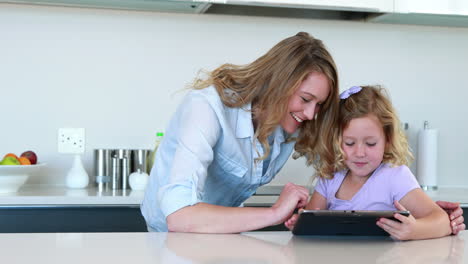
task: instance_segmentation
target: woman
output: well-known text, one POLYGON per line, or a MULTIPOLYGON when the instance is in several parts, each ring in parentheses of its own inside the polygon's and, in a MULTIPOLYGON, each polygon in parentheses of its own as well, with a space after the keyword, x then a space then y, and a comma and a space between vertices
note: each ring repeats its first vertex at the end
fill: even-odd
POLYGON ((259 186, 269 183, 284 165, 294 148, 298 157, 312 153, 323 165, 334 161, 333 153, 325 147, 330 138, 330 129, 335 121, 338 98, 338 79, 336 67, 332 57, 321 41, 301 32, 293 36, 282 40, 264 55, 249 64, 241 66, 226 64, 214 70, 206 80, 196 79, 194 89, 187 94, 171 120, 158 150, 141 210, 150 231, 167 231, 213 233, 230 233, 248 231, 282 223, 289 218, 295 209, 305 206, 308 200, 308 190, 292 183, 286 185, 275 204, 269 208, 254 208, 240 207, 245 200, 255 193, 259 186))

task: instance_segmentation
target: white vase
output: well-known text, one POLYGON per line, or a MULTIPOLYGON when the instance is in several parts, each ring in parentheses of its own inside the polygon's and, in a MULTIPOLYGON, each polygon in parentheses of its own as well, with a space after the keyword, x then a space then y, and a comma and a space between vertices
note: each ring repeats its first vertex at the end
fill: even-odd
POLYGON ((147 173, 143 172, 142 173, 140 169, 137 170, 139 171, 131 173, 129 176, 129 184, 132 190, 143 190, 145 189, 148 182, 149 176, 147 173))
POLYGON ((66 185, 68 188, 77 189, 86 188, 88 185, 89 181, 89 177, 83 166, 80 156, 81 155, 75 155, 73 164, 66 177, 66 185))

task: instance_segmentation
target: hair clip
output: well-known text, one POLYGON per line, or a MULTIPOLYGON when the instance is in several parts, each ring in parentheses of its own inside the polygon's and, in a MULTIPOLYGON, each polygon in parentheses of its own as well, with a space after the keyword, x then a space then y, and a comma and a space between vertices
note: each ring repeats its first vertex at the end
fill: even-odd
POLYGON ((344 91, 340 94, 340 99, 346 99, 350 96, 359 92, 362 90, 362 87, 358 86, 353 86, 348 89, 344 91))

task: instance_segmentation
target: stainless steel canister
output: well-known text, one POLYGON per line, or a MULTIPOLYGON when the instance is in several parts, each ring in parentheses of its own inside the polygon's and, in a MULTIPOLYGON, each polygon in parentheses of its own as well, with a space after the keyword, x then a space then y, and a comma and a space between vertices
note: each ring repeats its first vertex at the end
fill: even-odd
POLYGON ((132 167, 131 172, 137 172, 139 169, 142 173, 143 172, 147 173, 147 168, 148 156, 150 152, 150 150, 144 149, 136 149, 132 150, 133 155, 132 158, 132 167))
POLYGON ((125 190, 129 188, 129 184, 130 166, 130 159, 128 158, 121 158, 123 159, 119 159, 121 167, 121 176, 122 180, 121 187, 122 190, 125 190))
POLYGON ((113 156, 115 157, 112 157, 112 172, 110 180, 108 183, 108 187, 107 189, 113 190, 117 190, 121 188, 122 180, 121 169, 121 165, 120 160, 117 156, 113 156))
POLYGON ((119 162, 121 170, 121 188, 119 189, 125 190, 129 188, 129 186, 128 182, 129 176, 132 170, 131 166, 132 154, 131 156, 132 152, 130 149, 120 149, 116 150, 117 153, 117 157, 119 158, 119 162))
POLYGON ((95 149, 94 152, 94 169, 95 183, 99 191, 100 192, 101 192, 105 189, 106 183, 110 181, 111 173, 111 152, 113 152, 109 149, 95 149))

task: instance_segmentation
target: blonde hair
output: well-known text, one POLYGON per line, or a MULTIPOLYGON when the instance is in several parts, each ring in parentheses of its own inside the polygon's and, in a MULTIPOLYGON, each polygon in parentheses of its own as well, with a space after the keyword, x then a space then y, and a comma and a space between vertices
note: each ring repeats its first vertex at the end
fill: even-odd
MULTIPOLYGON (((210 72, 207 79, 196 78, 192 85, 194 89, 203 89, 211 85, 215 87, 223 103, 229 107, 241 107, 248 103, 252 103, 252 111, 254 118, 257 122, 255 137, 263 146, 264 154, 259 160, 265 159, 269 155, 270 149, 267 139, 281 121, 287 111, 289 100, 309 73, 314 72, 322 73, 329 79, 330 93, 322 108, 318 114, 316 120, 310 121, 304 121, 299 133, 295 147, 298 152, 297 156, 305 155, 309 150, 320 146, 319 134, 321 123, 329 117, 336 115, 338 99, 338 79, 336 67, 332 57, 325 47, 321 40, 315 38, 304 32, 300 32, 295 35, 282 40, 262 56, 250 64, 244 65, 225 64, 210 72)), ((287 140, 295 140, 291 138, 287 140)))
MULTIPOLYGON (((350 96, 346 99, 340 100, 340 105, 338 117, 337 128, 334 134, 334 149, 337 154, 333 171, 338 171, 346 169, 344 152, 341 146, 342 142, 342 134, 352 120, 370 115, 374 115, 379 121, 382 126, 386 140, 386 143, 382 162, 396 166, 405 165, 409 166, 413 159, 413 156, 410 150, 407 139, 402 129, 400 121, 394 108, 384 88, 380 86, 361 86, 362 90, 350 96)), ((333 174, 322 175, 320 176, 327 178, 333 177, 333 174)))

